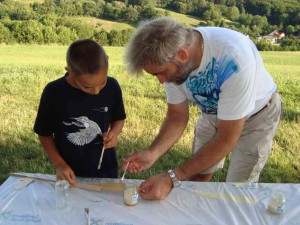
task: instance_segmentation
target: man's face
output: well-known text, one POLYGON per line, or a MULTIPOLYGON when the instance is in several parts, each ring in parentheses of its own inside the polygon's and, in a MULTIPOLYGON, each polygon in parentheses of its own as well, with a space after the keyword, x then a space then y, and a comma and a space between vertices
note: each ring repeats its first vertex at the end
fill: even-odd
POLYGON ((160 66, 154 65, 150 63, 145 66, 144 69, 146 72, 155 76, 156 76, 160 83, 162 84, 165 82, 171 82, 175 83, 179 85, 186 81, 191 72, 195 69, 195 64, 191 61, 190 61, 186 63, 182 63, 178 61, 174 61, 166 64, 162 66, 160 66))

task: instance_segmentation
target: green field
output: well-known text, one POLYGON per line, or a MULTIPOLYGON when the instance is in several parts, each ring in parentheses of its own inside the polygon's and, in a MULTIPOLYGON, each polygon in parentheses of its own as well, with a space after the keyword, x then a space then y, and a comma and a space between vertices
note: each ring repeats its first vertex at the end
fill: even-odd
MULTIPOLYGON (((32 129, 36 114, 41 92, 46 84, 50 81, 64 75, 66 46, 51 46, 25 45, 8 46, 2 45, 0 49, 0 119, 0 184, 7 178, 11 172, 55 173, 54 169, 41 147, 32 129)), ((264 170, 260 182, 300 183, 300 158, 299 154, 300 108, 299 102, 300 96, 300 52, 261 52, 268 69, 274 77, 285 104, 285 116, 280 126, 273 145, 273 152, 264 170)), ((153 139, 158 132, 166 111, 165 97, 163 86, 159 84, 153 76, 146 76, 139 78, 129 76, 124 69, 122 58, 124 51, 124 47, 106 47, 110 65, 109 74, 118 79, 123 91, 127 117, 118 148, 118 159, 120 160, 134 150, 145 148, 153 139)), ((151 175, 164 172, 174 167, 191 155, 191 144, 193 136, 194 123, 199 113, 198 108, 191 104, 191 115, 188 127, 180 141, 151 168, 138 175, 128 175, 128 178, 145 179, 151 175)), ((222 171, 215 174, 214 181, 225 181, 226 166, 222 171)))

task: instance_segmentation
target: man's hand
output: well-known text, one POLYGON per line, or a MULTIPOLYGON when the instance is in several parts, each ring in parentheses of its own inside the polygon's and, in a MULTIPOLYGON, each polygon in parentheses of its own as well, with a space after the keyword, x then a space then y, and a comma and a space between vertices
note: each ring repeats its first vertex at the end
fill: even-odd
POLYGON ((75 182, 75 177, 76 177, 72 169, 67 165, 62 165, 64 166, 60 166, 56 168, 57 178, 57 180, 67 180, 71 186, 73 186, 75 182))
POLYGON ((154 157, 153 153, 152 153, 148 150, 145 150, 141 151, 137 151, 132 154, 124 159, 123 160, 122 165, 122 169, 124 170, 127 164, 129 161, 128 170, 131 173, 138 173, 152 166, 153 164, 156 160, 154 157))
POLYGON ((169 175, 167 174, 161 174, 163 175, 158 175, 151 177, 145 181, 140 185, 139 191, 139 195, 145 200, 161 200, 165 198, 171 192, 172 188, 172 181, 169 175))

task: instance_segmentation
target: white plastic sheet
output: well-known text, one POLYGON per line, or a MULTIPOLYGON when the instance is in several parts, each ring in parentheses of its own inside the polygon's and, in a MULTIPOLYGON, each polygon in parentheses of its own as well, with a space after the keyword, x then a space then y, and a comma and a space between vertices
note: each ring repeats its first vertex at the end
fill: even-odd
MULTIPOLYGON (((252 224, 266 225, 273 224, 283 224, 300 225, 300 184, 261 184, 251 183, 247 184, 229 183, 221 183, 183 182, 183 185, 179 188, 174 189, 166 199, 159 201, 145 201, 139 198, 139 203, 135 206, 128 206, 123 203, 123 194, 119 192, 105 191, 88 191, 74 188, 69 191, 69 204, 66 210, 60 210, 55 207, 54 188, 54 183, 39 181, 35 181, 18 190, 14 189, 14 186, 21 178, 11 176, 4 182, 0 188, 0 224, 11 225, 46 225, 87 224, 84 208, 88 207, 91 219, 91 225, 208 225, 237 224, 241 225, 252 224), (279 190, 285 193, 286 198, 285 211, 282 215, 274 215, 267 210, 269 202, 270 195, 273 190, 279 190)), ((81 178, 79 182, 117 182, 120 180, 108 179, 85 179, 81 178)), ((32 174, 27 174, 45 178, 55 179, 54 175, 32 174)), ((125 180, 125 182, 138 184, 142 181, 136 180, 125 180)))

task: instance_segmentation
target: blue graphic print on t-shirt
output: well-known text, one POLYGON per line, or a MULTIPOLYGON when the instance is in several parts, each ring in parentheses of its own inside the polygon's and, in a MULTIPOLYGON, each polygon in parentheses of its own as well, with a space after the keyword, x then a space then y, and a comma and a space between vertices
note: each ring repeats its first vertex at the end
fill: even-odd
POLYGON ((204 71, 200 71, 195 75, 190 75, 185 83, 188 89, 191 93, 194 101, 200 108, 202 112, 209 114, 217 114, 217 109, 219 97, 220 89, 221 85, 229 78, 234 74, 238 72, 239 69, 237 64, 233 59, 229 59, 225 56, 222 60, 217 61, 215 57, 212 58, 211 62, 208 63, 204 71))

